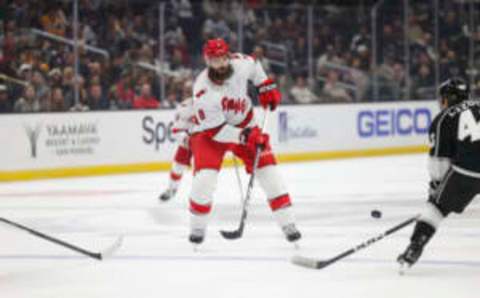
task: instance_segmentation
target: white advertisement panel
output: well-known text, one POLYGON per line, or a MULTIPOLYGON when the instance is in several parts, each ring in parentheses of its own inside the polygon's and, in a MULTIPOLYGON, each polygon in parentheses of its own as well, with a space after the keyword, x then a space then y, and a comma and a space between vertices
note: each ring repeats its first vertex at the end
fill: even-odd
MULTIPOLYGON (((0 115, 0 174, 7 175, 16 171, 21 171, 83 167, 130 165, 150 163, 169 162, 174 153, 175 141, 170 129, 173 123, 174 111, 170 110, 146 111, 92 112, 85 113, 0 115)), ((303 153, 314 153, 416 146, 426 145, 428 128, 438 110, 437 102, 432 101, 408 102, 337 105, 283 106, 271 114, 268 123, 268 129, 274 150, 282 156, 299 156, 303 153)), ((262 115, 257 115, 257 122, 261 122, 262 115)))
POLYGON ((174 149, 174 139, 170 132, 173 119, 173 111, 149 111, 138 112, 101 112, 50 114, 7 115, 0 117, 0 141, 1 145, 0 164, 0 170, 4 171, 26 169, 36 169, 98 165, 121 164, 148 162, 169 161, 174 149))
POLYGON ((438 105, 435 101, 407 102, 337 105, 305 106, 285 106, 280 108, 273 119, 271 127, 272 139, 275 150, 280 153, 291 153, 367 149, 426 145, 429 125, 439 110, 438 105))

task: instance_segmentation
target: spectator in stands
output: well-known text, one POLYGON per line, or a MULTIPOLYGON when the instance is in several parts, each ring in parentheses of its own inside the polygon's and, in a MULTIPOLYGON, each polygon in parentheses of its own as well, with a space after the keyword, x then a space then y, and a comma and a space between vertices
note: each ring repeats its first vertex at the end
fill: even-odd
POLYGON ((298 37, 295 41, 295 43, 293 46, 293 53, 294 55, 292 65, 297 73, 305 73, 307 72, 308 62, 308 50, 306 41, 305 37, 301 36, 302 37, 298 37))
POLYGON ((44 30, 49 33, 61 36, 65 36, 66 31, 67 23, 66 17, 63 11, 59 8, 52 6, 45 15, 40 18, 40 22, 42 25, 44 30))
POLYGON ((307 85, 306 80, 303 76, 298 76, 295 84, 290 90, 290 98, 294 103, 303 104, 309 104, 314 103, 318 101, 318 97, 309 89, 307 85))
POLYGON ((69 109, 71 107, 75 104, 74 77, 74 71, 72 67, 68 66, 63 69, 62 94, 65 100, 64 104, 65 108, 69 109))
MULTIPOLYGON (((283 44, 285 41, 284 21, 280 17, 276 17, 278 18, 275 18, 272 24, 265 29, 263 28, 259 28, 260 30, 264 29, 268 32, 265 32, 263 37, 268 37, 269 40, 275 43, 283 44)), ((264 40, 262 40, 259 35, 256 40, 257 42, 261 42, 264 40)))
POLYGON ((206 0, 202 1, 202 10, 206 17, 211 17, 221 12, 222 7, 222 3, 221 1, 213 0, 206 0))
POLYGON ((187 80, 184 82, 177 82, 178 88, 177 86, 178 92, 173 87, 168 93, 166 100, 162 102, 162 108, 176 108, 179 102, 181 102, 187 99, 188 98, 192 97, 193 87, 193 83, 191 80, 187 80), (180 93, 182 94, 177 94, 180 93))
POLYGON ((178 100, 177 99, 177 93, 173 90, 169 92, 168 93, 166 98, 167 99, 162 101, 162 108, 175 108, 177 105, 178 100))
POLYGON ((319 57, 317 61, 317 73, 321 75, 325 74, 328 71, 326 66, 329 63, 337 64, 341 64, 343 61, 337 53, 337 52, 332 44, 328 44, 330 45, 327 45, 326 52, 319 57))
POLYGON ((169 46, 174 46, 178 44, 179 44, 181 38, 184 37, 184 33, 183 28, 179 25, 178 20, 176 17, 169 17, 165 32, 165 43, 169 46))
POLYGON ((83 88, 79 90, 79 95, 78 102, 73 105, 69 110, 72 111, 77 112, 81 112, 90 111, 91 109, 89 103, 89 99, 86 90, 83 88))
POLYGON ((263 68, 267 73, 271 72, 270 61, 269 59, 265 57, 265 50, 263 46, 257 45, 254 48, 252 56, 261 64, 263 68))
POLYGON ((151 86, 149 83, 145 83, 141 86, 141 90, 140 95, 135 97, 133 104, 133 108, 136 109, 155 109, 159 107, 159 102, 152 94, 151 90, 151 86))
POLYGON ((122 72, 122 76, 115 86, 115 93, 118 105, 120 109, 129 109, 133 107, 133 103, 135 98, 135 92, 133 87, 134 85, 134 80, 132 70, 126 69, 122 72))
POLYGON ((69 83, 69 85, 65 92, 63 93, 64 103, 64 107, 67 111, 68 110, 75 105, 77 105, 81 104, 87 106, 88 106, 86 100, 85 81, 84 77, 80 75, 77 75, 76 82, 75 84, 75 80, 75 77, 72 77, 69 83), (76 83, 78 86, 78 103, 76 98, 75 97, 75 85, 76 83))
POLYGON ((108 110, 109 108, 109 102, 104 93, 100 84, 97 83, 90 86, 87 101, 91 110, 108 110))
POLYGON ((102 77, 102 73, 101 64, 97 61, 91 61, 91 62, 87 64, 88 71, 88 75, 90 78, 91 79, 97 76, 100 81, 102 80, 101 75, 102 77))
POLYGON ((51 90, 50 96, 49 107, 49 111, 54 112, 62 112, 67 110, 69 108, 65 106, 65 103, 64 96, 62 88, 56 87, 51 90))
POLYGON ((391 87, 394 100, 400 100, 405 99, 404 96, 405 96, 404 92, 405 82, 405 75, 406 75, 404 67, 401 63, 396 62, 393 66, 393 77, 391 83, 392 83, 391 87))
POLYGON ((361 30, 355 34, 352 38, 350 44, 350 51, 355 52, 358 48, 358 47, 362 45, 367 47, 367 46, 371 44, 369 32, 369 30, 367 26, 363 26, 359 29, 361 30))
POLYGON ((359 68, 362 71, 368 72, 370 69, 371 61, 371 57, 369 49, 366 45, 359 45, 354 53, 353 52, 354 56, 358 58, 360 63, 359 68))
POLYGON ((107 97, 109 104, 109 110, 120 110, 121 108, 118 103, 118 99, 116 95, 116 88, 113 84, 108 91, 107 97))
POLYGON ((462 35, 461 24, 457 18, 457 13, 453 10, 449 10, 446 15, 446 17, 441 19, 440 26, 440 32, 441 30, 443 36, 447 36, 450 40, 454 40, 460 37, 461 33, 462 35))
MULTIPOLYGON (((292 77, 306 74, 308 44, 306 7, 298 2, 294 3, 272 7, 265 0, 239 1, 204 0, 200 3, 192 0, 168 0, 166 16, 164 81, 168 82, 166 96, 161 98, 158 74, 144 78, 136 68, 127 69, 141 61, 154 65, 158 49, 158 3, 154 1, 120 1, 89 0, 80 2, 79 9, 81 23, 79 29, 80 40, 108 51, 111 57, 107 61, 81 47, 79 59, 81 80, 90 86, 100 84, 103 91, 109 90, 110 108, 131 109, 135 98, 135 85, 141 90, 148 81, 154 98, 165 100, 161 105, 171 106, 180 96, 182 85, 202 64, 201 46, 204 36, 216 36, 230 39, 233 51, 238 44, 237 28, 238 18, 242 15, 243 35, 243 51, 253 52, 266 71, 276 76, 288 102, 292 82, 292 77)), ((27 28, 37 28, 72 39, 72 11, 65 1, 44 1, 8 0, 3 23, 0 18, 0 72, 34 84, 42 112, 49 103, 49 98, 42 101, 52 88, 62 85, 65 111, 74 105, 73 65, 75 61, 73 51, 61 43, 31 33, 27 28), (39 78, 48 74, 48 78, 39 78)), ((332 90, 343 94, 340 98, 344 101, 355 92, 355 99, 372 100, 368 82, 371 64, 371 39, 369 18, 365 13, 369 7, 359 3, 355 8, 337 5, 315 7, 313 41, 313 56, 317 64, 314 71, 317 78, 322 79, 333 69, 338 70, 336 83, 327 85, 326 92, 332 90), (344 66, 353 68, 358 71, 345 70, 344 66), (327 62, 338 67, 326 67, 327 62)), ((397 10, 403 6, 387 0, 379 11, 383 19, 379 25, 377 55, 382 58, 392 54, 394 62, 384 69, 389 76, 381 76, 380 99, 396 100, 406 95, 404 54, 404 20, 397 10)), ((440 27, 440 81, 455 75, 464 75, 468 67, 468 54, 467 30, 462 30, 461 5, 445 3, 440 6, 444 12, 439 15, 440 27)), ((434 79, 433 63, 436 59, 433 38, 432 8, 421 1, 410 1, 409 30, 406 36, 410 42, 410 71, 412 83, 424 73, 430 73, 419 82, 434 79)), ((11 105, 24 94, 23 86, 13 85, 8 87, 11 105)), ((412 94, 416 94, 418 85, 412 84, 412 94)), ((480 32, 475 37, 480 41, 480 32)), ((88 99, 92 91, 88 88, 88 99)))
POLYGON ((53 87, 61 87, 62 85, 62 73, 60 69, 58 68, 53 68, 53 69, 49 71, 48 75, 50 84, 53 87))
POLYGON ((37 97, 36 96, 35 88, 31 85, 27 85, 24 89, 24 91, 23 96, 16 101, 14 107, 14 112, 19 113, 24 113, 39 112, 40 110, 40 104, 37 97))
POLYGON ((39 70, 35 70, 33 73, 32 79, 31 83, 35 89, 36 96, 37 100, 41 101, 40 100, 40 99, 48 96, 49 92, 49 88, 43 75, 39 70))
POLYGON ((457 58, 457 54, 452 50, 448 50, 445 56, 440 57, 440 76, 441 80, 443 80, 449 77, 458 76, 464 76, 462 73, 463 69, 460 69, 460 64, 457 58))
POLYGON ((9 99, 9 95, 8 93, 7 86, 3 84, 1 84, 0 87, 0 113, 10 113, 13 111, 12 106, 9 99))
POLYGON ((352 98, 345 88, 340 85, 338 81, 338 73, 335 71, 329 71, 326 82, 322 91, 323 95, 327 101, 336 102, 351 102, 352 98))
POLYGON ((419 69, 418 75, 414 76, 412 81, 413 85, 412 92, 413 99, 420 99, 431 98, 431 99, 435 98, 436 90, 434 85, 434 81, 430 67, 426 64, 422 64, 419 69))
MULTIPOLYGON (((192 28, 194 22, 194 18, 192 6, 190 0, 172 0, 169 2, 173 5, 173 10, 177 12, 177 15, 179 22, 181 28, 190 29, 192 28)), ((191 30, 187 30, 186 29, 187 37, 192 38, 194 37, 188 33, 192 31, 191 30)))
POLYGON ((396 56, 392 53, 387 53, 389 54, 386 54, 383 62, 378 68, 378 75, 384 79, 388 81, 389 81, 393 80, 394 72, 393 66, 395 62, 394 57, 396 56))
POLYGON ((82 41, 86 44, 94 46, 97 46, 97 36, 90 24, 81 24, 80 27, 80 34, 82 41))
POLYGON ((353 57, 351 61, 351 66, 352 70, 348 74, 349 80, 354 84, 356 89, 355 94, 355 101, 359 101, 363 99, 368 87, 369 82, 369 78, 367 72, 363 70, 361 66, 363 61, 358 57, 353 57))
POLYGON ((204 38, 211 37, 216 37, 226 39, 228 40, 230 36, 231 32, 231 31, 223 17, 220 12, 216 12, 212 18, 208 18, 205 22, 203 26, 203 34, 204 38))
POLYGON ((10 30, 6 30, 5 34, 2 39, 3 39, 1 42, 2 46, 1 50, 2 52, 2 56, 1 63, 5 65, 15 60, 16 53, 15 52, 17 47, 16 46, 16 37, 14 32, 10 30))
POLYGON ((21 65, 18 70, 18 75, 20 78, 21 79, 28 82, 31 82, 32 78, 32 65, 30 64, 25 63, 21 65))
POLYGON ((282 29, 282 30, 288 39, 292 41, 296 39, 301 35, 302 29, 300 26, 297 13, 294 11, 287 16, 286 21, 282 29))

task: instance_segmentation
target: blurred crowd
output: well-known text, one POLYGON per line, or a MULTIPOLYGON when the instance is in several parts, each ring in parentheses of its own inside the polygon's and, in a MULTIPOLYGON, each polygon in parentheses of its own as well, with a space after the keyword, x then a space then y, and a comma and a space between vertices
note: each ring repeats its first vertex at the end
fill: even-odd
MULTIPOLYGON (((474 65, 468 65, 470 53, 480 63, 480 30, 469 30, 466 6, 452 1, 440 1, 438 56, 435 50, 435 28, 431 1, 412 1, 408 18, 409 31, 405 34, 401 0, 388 2, 377 13, 382 16, 377 20, 377 68, 373 70, 370 17, 371 5, 344 6, 318 5, 310 11, 307 7, 294 1, 269 1, 261 0, 229 1, 207 0, 169 0, 161 7, 157 1, 95 0, 79 0, 78 53, 78 64, 72 44, 75 28, 72 1, 8 0, 0 12, 0 112, 39 112, 173 108, 183 99, 191 95, 193 77, 203 68, 201 48, 204 41, 213 37, 225 38, 230 44, 232 51, 242 50, 255 56, 270 76, 277 80, 284 96, 284 103, 298 104, 332 102, 357 102, 379 100, 431 99, 435 97, 435 84, 453 75, 460 75, 479 84, 474 65), (373 91, 373 73, 378 80, 378 98, 373 91), (469 40, 474 40, 475 52, 471 53, 469 40), (309 20, 314 31, 308 31, 309 20), (409 44, 406 56, 405 40, 409 44), (161 64, 158 58, 161 54, 164 58, 161 64)), ((480 8, 476 6, 477 17, 480 8)))

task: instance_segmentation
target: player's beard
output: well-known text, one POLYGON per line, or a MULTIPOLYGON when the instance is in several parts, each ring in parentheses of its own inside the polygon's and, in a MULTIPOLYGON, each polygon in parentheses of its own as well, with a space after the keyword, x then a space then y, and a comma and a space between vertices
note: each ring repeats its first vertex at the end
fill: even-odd
POLYGON ((208 68, 208 77, 214 82, 218 84, 221 84, 232 75, 233 71, 232 65, 228 64, 230 65, 226 66, 215 69, 211 67, 208 68))

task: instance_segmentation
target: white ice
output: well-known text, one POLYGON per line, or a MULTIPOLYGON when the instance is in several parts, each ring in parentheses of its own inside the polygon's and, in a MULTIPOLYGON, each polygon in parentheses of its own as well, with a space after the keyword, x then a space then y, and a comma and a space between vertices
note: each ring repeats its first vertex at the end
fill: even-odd
MULTIPOLYGON (((68 298, 113 297, 117 298, 182 297, 246 297, 336 297, 403 298, 418 297, 449 298, 480 297, 480 279, 480 203, 474 201, 462 216, 453 215, 444 222, 436 236, 429 244, 420 262, 404 276, 399 276, 395 258, 407 245, 412 225, 323 270, 306 269, 291 264, 288 259, 294 254, 325 258, 331 257, 383 231, 417 213, 425 203, 427 186, 426 157, 422 155, 405 156, 341 160, 281 165, 281 170, 291 192, 299 228, 304 236, 299 251, 286 242, 274 221, 260 190, 256 189, 253 197, 244 237, 234 241, 223 240, 217 231, 221 229, 235 229, 240 213, 240 198, 234 172, 231 168, 222 171, 215 197, 214 209, 206 242, 195 253, 188 241, 188 216, 187 205, 191 176, 186 175, 177 198, 167 203, 160 203, 157 197, 167 182, 167 173, 155 173, 0 184, 0 215, 53 236, 94 251, 99 251, 113 242, 117 235, 126 235, 123 245, 111 259, 101 262, 92 260, 19 230, 0 223, 0 298, 68 298), (383 217, 375 220, 369 216, 372 209, 382 210, 383 217)), ((244 189, 248 177, 242 173, 244 189)))

